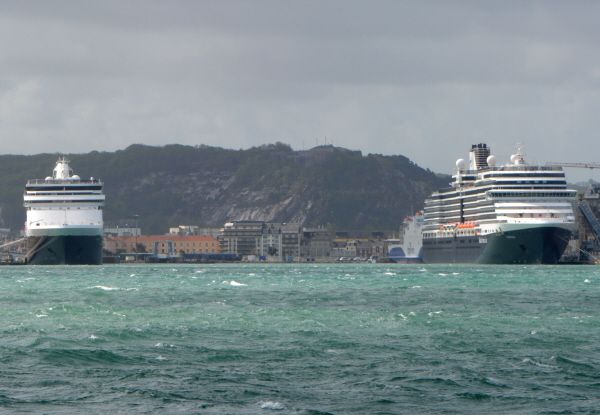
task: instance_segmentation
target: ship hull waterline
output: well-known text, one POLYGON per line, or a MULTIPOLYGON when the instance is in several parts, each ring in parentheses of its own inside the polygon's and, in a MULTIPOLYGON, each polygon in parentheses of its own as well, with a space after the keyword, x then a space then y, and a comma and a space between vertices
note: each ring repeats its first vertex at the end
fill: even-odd
POLYGON ((26 260, 26 264, 39 265, 98 265, 102 264, 102 235, 45 235, 43 236, 29 236, 27 240, 28 254, 26 260))
POLYGON ((493 264, 557 264, 567 245, 572 232, 571 229, 557 226, 549 226, 513 230, 482 236, 471 236, 425 239, 422 254, 424 263, 470 263, 493 264))

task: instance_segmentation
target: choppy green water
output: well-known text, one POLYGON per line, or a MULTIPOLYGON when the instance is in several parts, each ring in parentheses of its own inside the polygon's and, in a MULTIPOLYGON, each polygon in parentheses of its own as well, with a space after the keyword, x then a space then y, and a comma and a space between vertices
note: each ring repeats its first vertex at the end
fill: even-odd
POLYGON ((70 413, 264 414, 277 413, 306 414, 456 414, 469 413, 556 414, 600 412, 600 267, 359 265, 252 265, 52 267, 0 267, 0 412, 65 414, 70 413))

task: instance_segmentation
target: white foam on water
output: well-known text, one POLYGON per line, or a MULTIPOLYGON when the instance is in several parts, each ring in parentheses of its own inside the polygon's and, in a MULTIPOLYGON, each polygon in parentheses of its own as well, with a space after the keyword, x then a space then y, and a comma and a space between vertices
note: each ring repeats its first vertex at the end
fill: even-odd
POLYGON ((438 273, 439 276, 448 276, 448 274, 446 273, 438 273))
POLYGON ((163 345, 163 343, 159 342, 155 344, 154 347, 162 347, 163 345))
POLYGON ((532 335, 536 335, 537 333, 537 331, 535 330, 533 330, 529 333, 532 335))
POLYGON ((407 318, 404 314, 400 313, 399 316, 404 320, 408 319, 407 318))
POLYGON ((419 272, 427 272, 427 269, 423 268, 419 269, 419 272))
POLYGON ((461 274, 457 272, 453 272, 452 275, 459 275, 461 274))
POLYGON ((283 403, 275 401, 260 401, 259 404, 261 409, 277 410, 281 410, 285 409, 285 405, 283 403))
POLYGON ((167 358, 162 356, 163 355, 160 355, 156 357, 156 360, 162 361, 167 360, 167 358))
POLYGON ((109 286, 97 285, 96 286, 90 287, 88 288, 94 289, 92 288, 100 289, 104 291, 139 291, 139 288, 134 287, 128 288, 113 287, 109 286))
POLYGON ((97 336, 93 335, 95 334, 92 334, 88 337, 90 340, 93 340, 97 339, 97 336))
POLYGON ((120 290, 120 288, 116 287, 105 286, 99 285, 94 286, 89 288, 95 288, 100 289, 106 291, 111 291, 120 290))
POLYGON ((590 283, 590 280, 589 279, 585 279, 584 282, 585 283, 590 283))
POLYGON ((254 276, 257 274, 253 273, 249 273, 248 276, 254 276))
POLYGON ((415 289, 421 288, 423 287, 419 285, 415 285, 415 286, 410 287, 413 289, 415 289))
POLYGON ((416 313, 412 311, 408 313, 410 314, 408 315, 415 316, 416 314, 416 313))
POLYGON ((136 275, 137 274, 133 273, 128 276, 130 277, 135 277, 136 275))
POLYGON ((223 281, 223 284, 227 284, 231 286, 247 286, 247 284, 241 283, 234 280, 230 280, 232 281, 223 281))
POLYGON ((384 275, 388 275, 392 276, 396 275, 396 273, 390 272, 385 272, 384 275))
POLYGON ((431 312, 428 313, 428 316, 431 317, 434 315, 439 314, 443 313, 442 312, 440 309, 439 311, 431 312))
POLYGON ((551 368, 556 367, 556 366, 545 364, 537 361, 533 359, 527 358, 525 358, 521 360, 523 363, 527 363, 531 364, 535 366, 547 368, 551 368))
POLYGON ((36 317, 39 318, 48 317, 48 315, 46 314, 36 314, 36 317))
POLYGON ((194 271, 194 273, 203 273, 206 271, 202 270, 198 270, 194 271))

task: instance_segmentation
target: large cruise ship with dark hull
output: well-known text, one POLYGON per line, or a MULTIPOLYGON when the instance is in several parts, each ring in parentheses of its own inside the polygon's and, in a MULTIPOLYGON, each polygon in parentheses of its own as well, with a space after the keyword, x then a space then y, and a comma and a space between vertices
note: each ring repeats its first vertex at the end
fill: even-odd
POLYGON ((28 180, 24 195, 24 204, 27 216, 25 227, 27 242, 26 262, 30 264, 47 265, 69 264, 76 265, 94 265, 102 263, 102 233, 103 227, 102 210, 105 198, 102 190, 103 184, 96 179, 82 180, 74 174, 65 158, 60 158, 57 162, 52 176, 41 179, 28 180))
POLYGON ((456 163, 456 171, 450 188, 433 193, 425 202, 423 234, 423 261, 427 263, 483 263, 506 264, 554 264, 559 261, 575 228, 575 218, 572 205, 577 191, 568 189, 564 172, 560 166, 540 166, 527 164, 521 149, 510 158, 510 163, 496 167, 496 160, 485 143, 472 146, 469 163, 459 158, 456 163))

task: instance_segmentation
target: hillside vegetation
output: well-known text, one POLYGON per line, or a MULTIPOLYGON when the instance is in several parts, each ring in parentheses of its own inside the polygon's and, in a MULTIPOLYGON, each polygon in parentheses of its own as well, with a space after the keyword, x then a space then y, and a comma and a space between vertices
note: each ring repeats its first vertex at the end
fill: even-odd
MULTIPOLYGON (((360 152, 331 146, 323 146, 304 151, 295 151, 285 144, 278 143, 244 150, 234 150, 204 146, 169 145, 162 147, 136 145, 114 152, 96 152, 67 155, 75 172, 83 178, 95 177, 104 181, 107 200, 104 215, 105 221, 123 220, 139 214, 139 223, 145 233, 166 231, 168 226, 195 224, 207 226, 221 226, 225 221, 242 219, 303 222, 307 225, 330 224, 337 229, 356 230, 396 230, 403 217, 422 207, 424 198, 434 189, 445 186, 449 179, 419 167, 403 156, 364 155, 360 152)), ((25 213, 21 203, 25 182, 32 178, 43 178, 50 175, 57 158, 57 154, 41 154, 29 156, 0 155, 0 218, 3 226, 16 230, 23 228, 25 213)))

